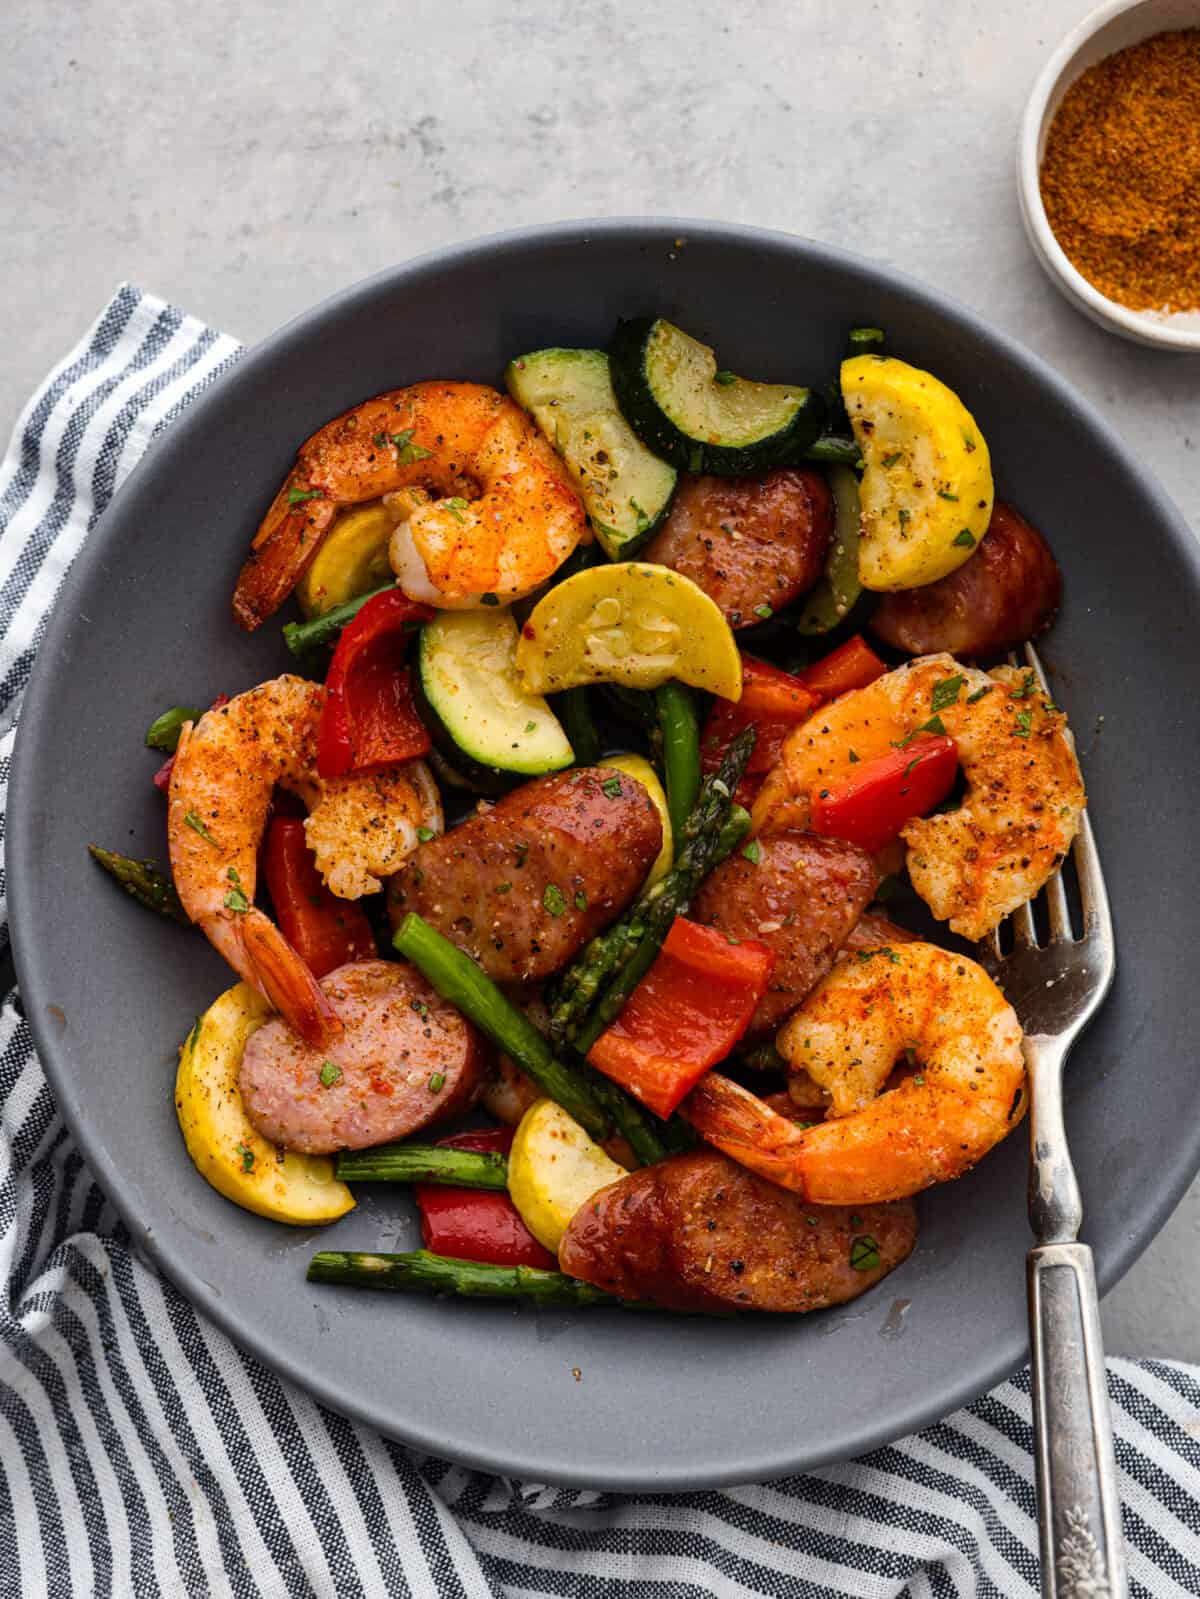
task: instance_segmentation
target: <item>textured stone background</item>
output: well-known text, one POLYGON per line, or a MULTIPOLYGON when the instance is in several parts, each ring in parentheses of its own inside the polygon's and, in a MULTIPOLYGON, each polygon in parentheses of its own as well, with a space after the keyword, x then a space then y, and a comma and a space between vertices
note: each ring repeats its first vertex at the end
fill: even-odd
MULTIPOLYGON (((408 0, 407 5, 307 7, 292 0, 206 0, 205 5, 7 0, 0 82, 0 428, 7 432, 29 391, 87 324, 120 278, 129 278, 249 342, 344 284, 428 247, 513 225, 603 214, 683 214, 764 224, 843 244, 949 291, 1040 352, 1106 413, 1200 527, 1200 361, 1140 350, 1098 330, 1066 306, 1033 261, 1020 227, 1013 175, 1016 126, 1037 70, 1063 34, 1092 7, 1087 0, 996 0, 985 6, 803 0, 659 0, 659 4, 408 0)), ((1162 1234, 1104 1306, 1110 1349, 1200 1359, 1200 1189, 1193 1189, 1162 1234)))

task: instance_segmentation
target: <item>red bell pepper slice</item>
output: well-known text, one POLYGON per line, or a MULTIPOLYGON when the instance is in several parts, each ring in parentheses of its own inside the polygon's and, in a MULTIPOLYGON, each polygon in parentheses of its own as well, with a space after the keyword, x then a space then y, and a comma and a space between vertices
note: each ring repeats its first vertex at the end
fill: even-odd
POLYGON ((597 1039, 587 1058, 659 1116, 667 1118, 710 1067, 726 1057, 742 1037, 767 986, 774 963, 774 952, 756 939, 731 943, 725 934, 677 916, 656 959, 634 991, 616 1021, 597 1039))
MULTIPOLYGON (((426 1249, 455 1258, 508 1266, 523 1265, 556 1270, 558 1261, 529 1232, 507 1193, 429 1184, 414 1185, 414 1197, 420 1214, 422 1237, 426 1249)), ((463 1133, 440 1141, 444 1146, 479 1151, 508 1153, 514 1134, 509 1127, 463 1133)))
POLYGON ((368 919, 358 903, 335 897, 321 879, 305 837, 302 818, 277 814, 270 823, 263 855, 263 873, 273 904, 276 921, 284 936, 318 979, 347 962, 376 956, 376 944, 368 919))
MULTIPOLYGON (((705 726, 701 741, 702 770, 716 771, 725 748, 734 736, 752 723, 758 727, 758 738, 746 768, 746 774, 752 776, 765 774, 776 764, 784 740, 792 728, 806 720, 820 702, 820 697, 794 675, 747 656, 742 656, 742 696, 736 703, 717 698, 705 726)), ((745 803, 739 789, 738 802, 745 803)))
POLYGON ((888 669, 885 663, 870 647, 861 635, 856 635, 837 648, 797 674, 801 683, 818 696, 823 701, 833 699, 851 690, 864 687, 886 673, 888 669))
MULTIPOLYGON (((170 781, 176 757, 174 752, 159 766, 152 779, 156 789, 165 794, 169 792, 170 781)), ((229 696, 221 693, 212 703, 208 710, 216 710, 229 702, 229 696)))
POLYGON ((433 608, 410 600, 399 590, 392 588, 369 599, 341 632, 326 678, 326 693, 318 737, 318 772, 322 778, 333 778, 356 769, 412 759, 430 750, 430 735, 413 707, 408 669, 405 663, 405 624, 433 618, 433 608))
POLYGON ((937 735, 920 738, 877 758, 864 761, 835 782, 811 795, 810 831, 850 841, 873 853, 896 838, 907 821, 928 812, 944 798, 955 782, 958 760, 956 745, 949 736, 937 735))

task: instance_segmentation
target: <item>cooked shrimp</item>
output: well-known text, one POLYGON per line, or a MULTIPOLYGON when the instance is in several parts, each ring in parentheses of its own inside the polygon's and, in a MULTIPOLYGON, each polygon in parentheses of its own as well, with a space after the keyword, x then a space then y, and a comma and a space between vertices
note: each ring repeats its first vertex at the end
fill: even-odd
POLYGON ((238 580, 232 605, 237 622, 250 631, 271 615, 291 592, 342 508, 416 487, 441 497, 398 507, 403 527, 394 538, 393 558, 404 593, 448 609, 515 600, 542 584, 581 541, 590 538, 584 509, 557 458, 525 413, 498 390, 472 383, 424 382, 369 399, 325 425, 302 445, 295 465, 260 525, 238 580))
POLYGON ((864 1204, 904 1197, 965 1173, 1018 1123, 1025 1105, 1022 1035, 1015 1013, 983 969, 969 959, 920 942, 863 952, 836 967, 780 1031, 776 1046, 790 1063, 799 1103, 810 1104, 814 1083, 829 1101, 824 1122, 808 1127, 792 1122, 728 1079, 711 1072, 683 1103, 682 1112, 706 1140, 755 1172, 820 1204, 864 1204), (881 1094, 898 1061, 905 1059, 916 1067, 881 1094))
POLYGON ((441 831, 442 819, 436 785, 420 760, 322 781, 316 771, 317 737, 324 692, 320 685, 287 674, 248 691, 184 727, 179 742, 169 791, 168 834, 173 877, 185 910, 234 969, 269 999, 302 1037, 320 1043, 338 1028, 328 1000, 297 953, 265 914, 254 905, 258 851, 276 783, 296 793, 310 809, 305 832, 323 877, 335 895, 349 899, 374 890, 418 844, 418 827, 441 831))
POLYGON ((963 665, 945 653, 921 657, 822 708, 789 736, 753 807, 755 831, 807 825, 811 793, 850 774, 854 763, 884 754, 922 730, 943 731, 955 740, 966 785, 960 809, 910 821, 902 831, 912 885, 936 915, 962 936, 978 940, 994 929, 1008 913, 1035 895, 1060 863, 1075 836, 1085 801, 1084 785, 1064 715, 1037 687, 1032 673, 1002 666, 988 673, 963 665))

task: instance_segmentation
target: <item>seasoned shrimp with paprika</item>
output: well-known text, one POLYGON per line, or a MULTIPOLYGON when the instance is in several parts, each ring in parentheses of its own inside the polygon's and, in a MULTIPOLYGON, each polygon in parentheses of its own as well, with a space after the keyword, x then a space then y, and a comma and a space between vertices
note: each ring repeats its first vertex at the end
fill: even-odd
POLYGON ((487 386, 460 382, 422 382, 367 400, 322 427, 301 447, 295 465, 261 523, 237 582, 233 602, 234 618, 249 631, 261 625, 291 593, 342 509, 410 490, 398 503, 389 557, 407 596, 445 608, 470 608, 514 601, 543 584, 579 543, 590 539, 586 513, 563 467, 532 421, 507 396, 487 386))
POLYGON ((168 812, 168 840, 174 882, 185 911, 238 974, 264 994, 303 1038, 318 1042, 338 1030, 331 1005, 305 964, 272 921, 254 904, 258 852, 276 783, 297 794, 307 807, 306 837, 322 876, 334 894, 349 900, 376 890, 417 846, 419 832, 442 830, 442 812, 436 785, 422 761, 381 766, 325 781, 317 773, 316 751, 324 688, 299 677, 284 674, 240 695, 183 727, 171 776, 168 812))
POLYGON ((685 1100, 680 1110, 707 1141, 750 1169, 818 1204, 864 1204, 905 1197, 965 1173, 1015 1127, 1025 1109, 1025 1069, 1021 1029, 1014 1011, 987 973, 970 959, 919 941, 858 952, 837 966, 781 1029, 775 1045, 788 1063, 798 1101, 809 1104, 814 1084, 828 1102, 824 1122, 810 1126, 792 1121, 728 1079, 711 1072, 685 1100))
POLYGON ((966 785, 959 808, 911 820, 902 828, 911 883, 936 916, 961 936, 977 941, 993 930, 1009 912, 1034 897, 1060 864, 1078 831, 1086 793, 1065 715, 1037 686, 1033 672, 1002 666, 986 674, 943 653, 921 657, 822 708, 790 734, 755 803, 752 816, 757 833, 809 824, 812 796, 851 777, 857 764, 908 746, 925 731, 953 738, 966 785))

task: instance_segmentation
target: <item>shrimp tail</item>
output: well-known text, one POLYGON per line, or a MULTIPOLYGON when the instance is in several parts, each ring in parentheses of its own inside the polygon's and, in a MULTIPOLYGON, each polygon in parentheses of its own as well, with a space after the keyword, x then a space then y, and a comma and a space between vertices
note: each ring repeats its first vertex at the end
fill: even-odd
MULTIPOLYGON (((235 621, 246 631, 254 631, 285 602, 319 548, 334 519, 338 506, 331 500, 320 497, 319 489, 309 498, 297 499, 298 485, 296 475, 289 475, 260 526, 237 580, 232 605, 235 621)), ((299 493, 313 493, 305 488, 299 493)))
POLYGON ((306 964, 281 932, 261 910, 252 907, 241 916, 239 930, 247 964, 266 997, 305 1041, 317 1047, 325 1047, 342 1032, 342 1025, 327 996, 306 964))
POLYGON ((709 1071, 681 1104, 680 1113, 706 1141, 752 1172, 805 1197, 809 1197, 802 1167, 803 1128, 780 1114, 742 1086, 718 1073, 709 1071))

